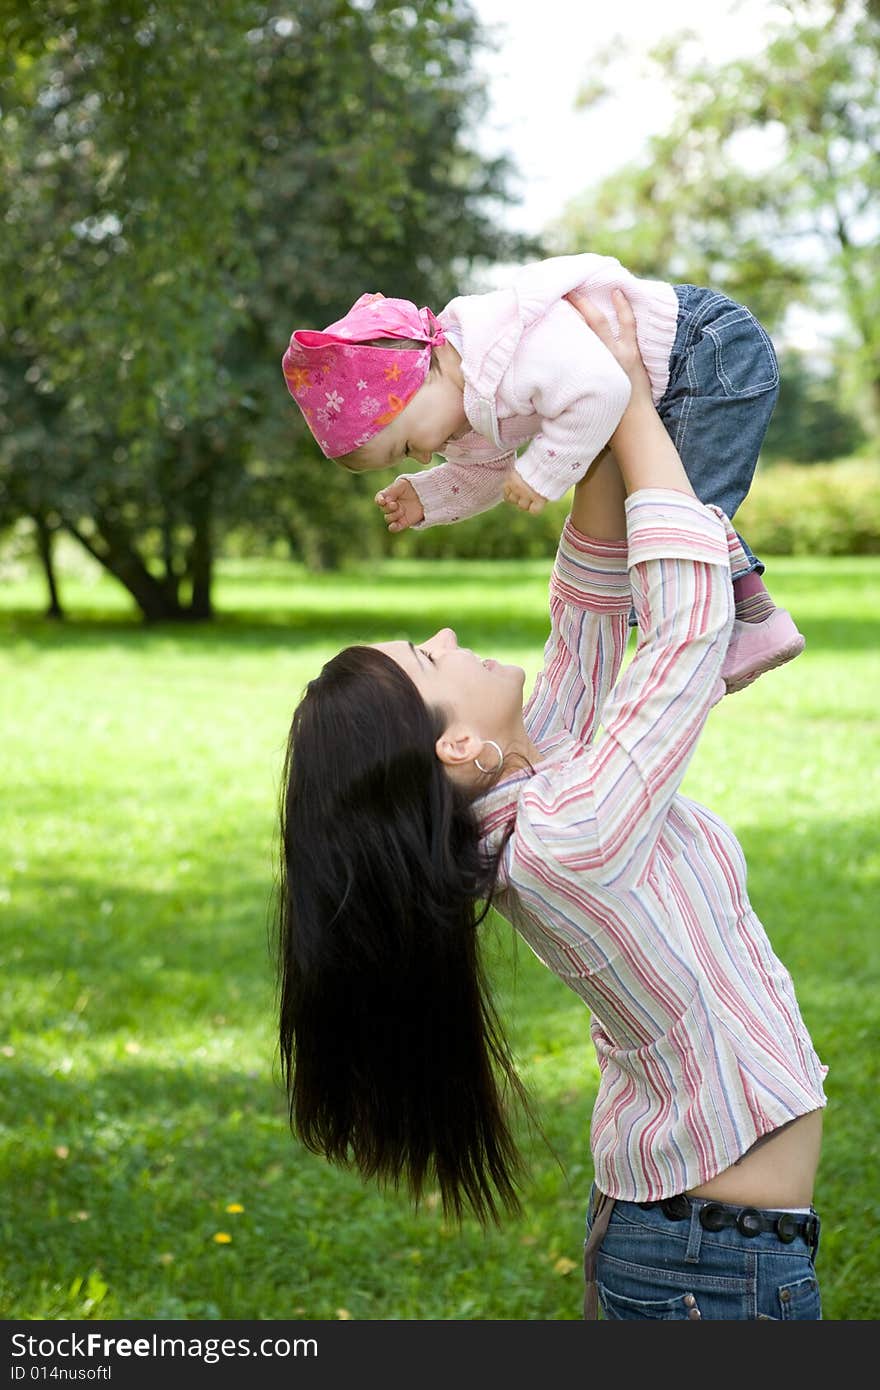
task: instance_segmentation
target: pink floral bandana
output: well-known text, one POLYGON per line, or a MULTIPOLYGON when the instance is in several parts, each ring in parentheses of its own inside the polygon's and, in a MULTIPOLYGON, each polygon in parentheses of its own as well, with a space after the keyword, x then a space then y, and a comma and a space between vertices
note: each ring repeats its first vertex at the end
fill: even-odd
POLYGON ((338 458, 358 448, 390 424, 423 384, 430 370, 431 348, 445 341, 445 334, 429 308, 418 309, 410 301, 385 297, 380 294, 363 294, 344 317, 323 331, 295 330, 281 362, 286 384, 326 458, 338 458), (426 343, 424 350, 367 347, 364 342, 379 338, 407 338, 426 343))

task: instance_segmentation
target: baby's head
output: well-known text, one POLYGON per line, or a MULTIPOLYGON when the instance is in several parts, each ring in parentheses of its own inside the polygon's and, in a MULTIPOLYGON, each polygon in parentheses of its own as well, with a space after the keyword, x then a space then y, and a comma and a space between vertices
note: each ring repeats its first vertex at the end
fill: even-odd
POLYGON ((286 383, 323 453, 352 471, 368 471, 393 467, 408 456, 426 464, 451 436, 469 429, 463 406, 463 386, 458 357, 429 308, 418 309, 409 301, 364 294, 344 318, 321 332, 298 330, 292 336, 282 364, 286 383))

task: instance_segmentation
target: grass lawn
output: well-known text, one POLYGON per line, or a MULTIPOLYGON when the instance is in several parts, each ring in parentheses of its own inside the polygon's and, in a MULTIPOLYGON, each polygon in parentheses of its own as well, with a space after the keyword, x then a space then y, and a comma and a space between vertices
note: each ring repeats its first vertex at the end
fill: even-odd
MULTIPOLYGON (((40 581, 19 576, 0 592, 0 722, 3 730, 0 887, 0 1316, 6 1319, 579 1319, 584 1208, 592 1174, 586 1136, 598 1077, 584 1008, 496 918, 486 935, 501 1010, 554 1152, 533 1140, 524 1216, 494 1232, 446 1229, 434 1201, 414 1215, 402 1197, 377 1192, 301 1150, 289 1136, 275 1053, 269 938, 278 780, 290 714, 306 680, 346 641, 423 635, 451 622, 464 643, 536 671, 546 630, 546 562, 492 565, 390 561, 378 572, 310 579, 292 565, 246 562, 225 565, 215 592, 221 618, 210 627, 142 629, 112 582, 65 581, 68 624, 44 622, 40 581)), ((878 1195, 878 895, 880 803, 880 560, 773 560, 767 578, 775 598, 792 609, 808 639, 804 656, 716 708, 684 784, 737 830, 749 858, 752 901, 795 981, 803 1014, 829 1072, 825 1146, 815 1201, 824 1221, 819 1267, 828 1319, 880 1318, 880 1199, 878 1195)))

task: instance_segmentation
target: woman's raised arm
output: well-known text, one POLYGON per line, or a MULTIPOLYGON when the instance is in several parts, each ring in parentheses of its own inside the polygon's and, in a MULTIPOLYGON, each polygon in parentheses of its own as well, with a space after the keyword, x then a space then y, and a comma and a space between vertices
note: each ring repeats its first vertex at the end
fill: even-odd
POLYGON ((593 464, 588 472, 575 486, 570 516, 572 525, 583 535, 606 541, 626 541, 625 490, 617 463, 610 449, 605 449, 593 464))
POLYGON ((586 297, 579 295, 570 296, 570 300, 629 377, 631 388, 630 402, 610 440, 611 448, 620 470, 627 494, 646 488, 663 488, 695 495, 676 449, 665 429, 653 403, 650 382, 638 348, 635 319, 629 302, 620 290, 614 290, 613 295, 620 331, 619 337, 615 338, 608 320, 586 297))

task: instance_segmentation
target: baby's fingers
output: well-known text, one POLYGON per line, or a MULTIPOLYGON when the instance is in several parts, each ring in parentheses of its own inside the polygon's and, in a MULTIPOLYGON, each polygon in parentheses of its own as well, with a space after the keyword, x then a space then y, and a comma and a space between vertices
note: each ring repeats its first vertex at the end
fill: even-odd
POLYGON ((408 479, 404 478, 400 478, 391 483, 387 488, 383 489, 383 494, 388 498, 395 501, 399 501, 409 494, 411 490, 411 485, 408 479))

